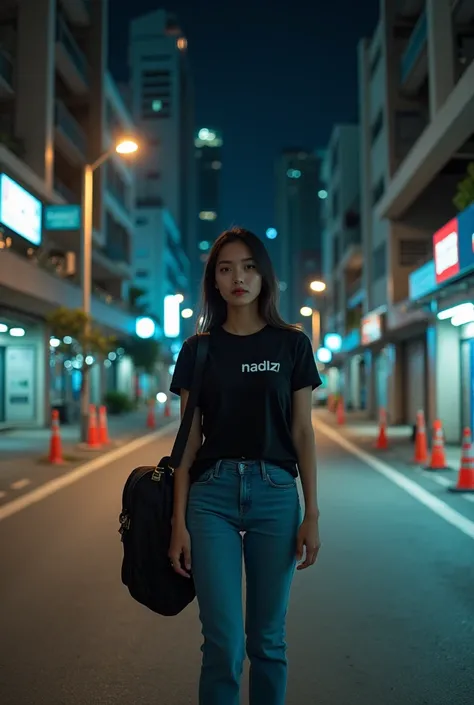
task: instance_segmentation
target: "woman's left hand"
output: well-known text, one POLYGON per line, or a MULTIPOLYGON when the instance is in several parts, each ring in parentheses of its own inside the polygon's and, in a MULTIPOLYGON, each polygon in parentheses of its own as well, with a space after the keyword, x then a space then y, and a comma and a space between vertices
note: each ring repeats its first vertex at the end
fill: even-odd
POLYGON ((297 566, 297 570, 303 570, 314 564, 316 561, 321 544, 319 534, 318 517, 307 516, 306 515, 298 530, 296 556, 297 561, 302 561, 304 548, 306 548, 304 561, 297 566))

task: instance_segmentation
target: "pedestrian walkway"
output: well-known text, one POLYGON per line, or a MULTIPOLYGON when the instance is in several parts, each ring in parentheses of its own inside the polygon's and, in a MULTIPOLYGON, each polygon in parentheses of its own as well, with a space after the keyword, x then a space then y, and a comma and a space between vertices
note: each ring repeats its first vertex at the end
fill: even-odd
MULTIPOLYGON (((48 428, 5 431, 0 433, 0 501, 6 501, 12 489, 21 490, 32 484, 50 479, 52 473, 57 474, 63 467, 67 471, 91 459, 91 452, 79 446, 80 434, 79 425, 65 425, 60 427, 61 441, 63 456, 66 461, 66 466, 51 466, 47 460, 52 430, 48 428)), ((134 412, 118 416, 109 416, 108 421, 109 435, 112 448, 126 443, 151 431, 147 424, 147 408, 142 408, 134 412)), ((177 416, 177 408, 172 407, 171 418, 165 417, 163 408, 157 406, 155 419, 157 428, 175 420, 177 416)), ((93 452, 92 457, 96 457, 111 449, 107 447, 93 452)))
MULTIPOLYGON (((326 423, 335 427, 344 435, 365 448, 373 450, 379 431, 378 422, 368 419, 366 412, 346 412, 345 424, 337 425, 336 415, 325 409, 317 409, 315 413, 315 419, 319 418, 326 423)), ((388 426, 387 433, 389 444, 390 456, 409 465, 413 465, 414 445, 412 438, 413 428, 402 424, 401 426, 388 426)), ((461 457, 461 446, 447 445, 445 451, 447 465, 454 470, 458 470, 461 457)))

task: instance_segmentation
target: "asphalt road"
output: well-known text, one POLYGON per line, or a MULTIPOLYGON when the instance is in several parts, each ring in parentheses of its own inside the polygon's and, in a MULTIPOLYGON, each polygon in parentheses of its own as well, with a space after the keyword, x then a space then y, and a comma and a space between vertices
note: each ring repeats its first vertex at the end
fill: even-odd
MULTIPOLYGON (((290 675, 287 705, 462 705, 474 702, 474 540, 322 434, 318 432, 322 547, 317 566, 295 576, 288 626, 290 675)), ((160 618, 133 602, 120 581, 121 546, 117 529, 122 485, 132 466, 154 461, 170 446, 169 438, 152 443, 100 469, 0 522, 0 704, 10 705, 195 705, 200 656, 200 628, 195 604, 175 619, 160 618)), ((247 703, 244 681, 242 703, 247 703)))

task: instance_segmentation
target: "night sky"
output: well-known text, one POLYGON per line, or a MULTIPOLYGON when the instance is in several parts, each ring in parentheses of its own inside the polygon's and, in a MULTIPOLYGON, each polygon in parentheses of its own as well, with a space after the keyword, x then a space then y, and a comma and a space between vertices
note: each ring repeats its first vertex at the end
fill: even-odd
POLYGON ((273 168, 275 155, 284 147, 301 147, 311 149, 326 146, 333 123, 357 121, 357 41, 364 36, 370 36, 376 24, 379 0, 367 0, 363 3, 345 0, 195 0, 109 0, 111 21, 110 44, 110 63, 113 75, 120 80, 128 78, 128 23, 131 18, 161 7, 177 14, 188 42, 190 60, 195 82, 197 124, 222 129, 224 138, 221 227, 239 223, 262 235, 273 222, 274 211, 273 168))

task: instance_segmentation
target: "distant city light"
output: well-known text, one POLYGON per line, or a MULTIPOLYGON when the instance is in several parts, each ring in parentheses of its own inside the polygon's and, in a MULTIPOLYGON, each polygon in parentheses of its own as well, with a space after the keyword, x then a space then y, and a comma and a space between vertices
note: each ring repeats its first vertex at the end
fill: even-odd
POLYGON ((316 354, 318 361, 322 363, 327 364, 331 362, 332 358, 332 353, 329 349, 322 347, 323 348, 319 348, 316 354))
POLYGON ((181 313, 181 316, 186 319, 188 319, 192 317, 193 315, 193 310, 189 308, 185 308, 181 313))
POLYGON ((203 141, 207 141, 211 142, 212 141, 216 138, 216 133, 206 128, 204 128, 199 131, 199 138, 203 141))
POLYGON ((71 336, 65 336, 63 339, 64 344, 68 345, 72 344, 73 340, 71 336))
POLYGON ((287 176, 290 178, 295 179, 299 179, 301 176, 301 171, 296 169, 289 169, 287 172, 287 176))
POLYGON ((306 306, 305 306, 300 309, 300 314, 304 317, 308 317, 312 316, 313 311, 312 310, 310 307, 306 306))
POLYGON ((318 197, 322 200, 323 200, 327 199, 328 195, 328 192, 325 190, 323 189, 318 192, 318 197))
POLYGON ((210 249, 210 245, 211 246, 209 241, 201 241, 199 244, 199 249, 202 251, 207 251, 210 249))
POLYGON ((272 227, 273 228, 268 228, 266 231, 266 236, 267 238, 272 240, 276 238, 278 234, 276 229, 272 227))
POLYGON ((184 302, 184 298, 183 294, 179 293, 175 295, 175 297, 179 304, 183 303, 184 302))
POLYGON ((1 323, 0 326, 0 333, 7 333, 8 331, 8 326, 5 324, 1 323))
POLYGON ((177 48, 182 51, 187 49, 188 46, 188 42, 186 38, 182 37, 177 40, 177 48))
POLYGON ((117 358, 117 354, 114 352, 110 352, 108 356, 109 360, 111 361, 115 361, 117 358))
POLYGON ((155 333, 156 329, 156 325, 154 321, 149 317, 141 317, 136 319, 135 331, 137 336, 142 339, 149 339, 153 337, 155 333))
POLYGON ((9 332, 10 336, 15 337, 21 337, 25 336, 25 331, 23 328, 17 327, 19 328, 11 328, 9 332))
POLYGON ((60 343, 60 341, 59 339, 55 337, 51 337, 50 340, 50 347, 55 348, 59 347, 60 343))
POLYGON ((87 357, 86 355, 85 361, 86 365, 87 365, 91 366, 94 362, 94 360, 93 356, 89 355, 87 357))
POLYGON ((342 345, 342 339, 341 335, 333 333, 329 333, 324 338, 324 347, 333 352, 340 352, 342 345))
POLYGON ((199 213, 199 217, 201 220, 208 221, 212 221, 216 220, 217 217, 217 213, 213 211, 202 211, 199 213))
POLYGON ((156 396, 157 401, 161 404, 167 403, 166 402, 168 398, 165 392, 159 392, 156 396))
POLYGON ((180 333, 180 304, 176 295, 167 295, 164 299, 164 334, 166 338, 177 338, 180 333))
POLYGON ((155 112, 159 112, 161 111, 163 107, 163 103, 162 100, 153 100, 152 103, 152 110, 155 112))

